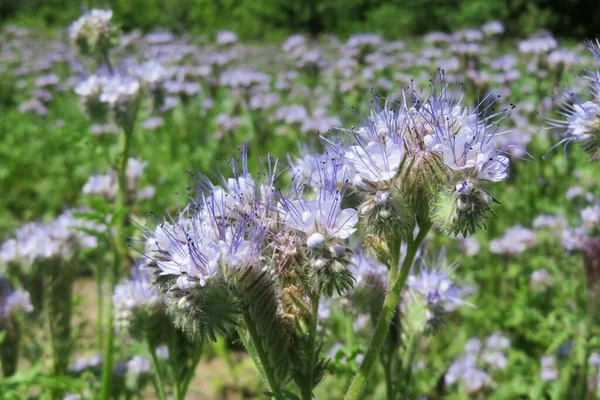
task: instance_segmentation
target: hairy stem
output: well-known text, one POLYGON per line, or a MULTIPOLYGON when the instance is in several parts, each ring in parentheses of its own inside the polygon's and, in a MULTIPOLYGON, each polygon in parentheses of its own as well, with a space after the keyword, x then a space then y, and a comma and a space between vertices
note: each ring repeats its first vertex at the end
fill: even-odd
POLYGON ((115 206, 115 214, 113 218, 113 225, 114 229, 113 238, 113 263, 112 268, 108 273, 108 293, 106 313, 106 319, 104 328, 105 332, 105 337, 103 349, 103 365, 101 379, 101 400, 108 400, 110 393, 110 385, 113 366, 114 326, 112 292, 118 281, 122 267, 122 263, 126 257, 126 247, 124 241, 124 229, 127 218, 127 182, 126 171, 129 155, 133 130, 133 124, 130 127, 122 132, 120 136, 120 167, 118 173, 118 191, 115 206))
POLYGON ((586 317, 583 341, 583 358, 577 388, 577 393, 578 397, 583 399, 592 397, 588 391, 588 379, 589 359, 591 352, 591 341, 594 335, 593 329, 598 320, 598 305, 600 298, 600 239, 588 239, 584 255, 584 261, 586 284, 586 317))
POLYGON ((190 383, 193 378, 195 369, 199 362, 203 351, 203 346, 202 342, 200 342, 195 344, 194 353, 192 362, 192 366, 190 372, 186 376, 180 387, 179 391, 179 395, 176 400, 184 400, 188 390, 190 383))
POLYGON ((57 265, 52 261, 43 266, 44 270, 44 289, 45 287, 44 299, 45 303, 44 308, 45 317, 50 350, 52 372, 57 375, 61 375, 67 372, 70 356, 72 350, 71 329, 73 272, 70 265, 57 265), (59 266, 61 270, 59 274, 57 270, 59 266))
POLYGON ((415 333, 411 333, 408 339, 402 361, 401 371, 402 375, 402 386, 400 389, 401 398, 405 398, 409 393, 409 389, 412 372, 412 364, 414 359, 415 351, 418 339, 418 335, 415 333))
POLYGON ((280 386, 275 377, 274 371, 272 369, 266 352, 262 345, 261 339, 255 327, 249 312, 245 311, 243 313, 243 317, 249 336, 251 346, 248 346, 247 340, 244 336, 244 332, 239 332, 242 339, 259 370, 263 376, 269 387, 268 389, 274 394, 277 399, 284 399, 280 386))
POLYGON ((96 304, 97 318, 97 345, 100 351, 102 350, 103 342, 103 328, 102 323, 104 319, 104 300, 103 291, 104 277, 103 268, 98 265, 95 272, 96 278, 97 306, 96 304))
POLYGON ((420 227, 418 237, 413 240, 409 236, 407 253, 402 264, 400 271, 398 271, 400 256, 399 251, 396 251, 395 246, 390 246, 391 255, 390 276, 382 310, 378 320, 376 328, 362 363, 349 388, 345 396, 345 400, 358 400, 366 385, 367 380, 376 362, 382 346, 384 342, 402 291, 418 249, 431 227, 431 223, 427 219, 420 227))
POLYGON ((177 332, 172 332, 168 335, 169 337, 169 358, 168 360, 174 382, 173 388, 174 396, 175 400, 179 400, 181 398, 180 389, 180 385, 182 380, 181 375, 181 369, 179 363, 179 353, 180 355, 178 335, 174 334, 177 332))
POLYGON ((301 389, 302 399, 305 400, 311 400, 313 396, 312 393, 314 385, 314 368, 316 352, 316 344, 318 315, 319 299, 319 292, 312 297, 312 309, 309 332, 309 357, 306 374, 307 380, 301 389))
MULTIPOLYGON (((46 328, 46 333, 48 336, 48 344, 50 367, 53 373, 55 369, 56 359, 56 346, 55 342, 56 340, 52 320, 51 294, 49 293, 50 291, 46 290, 44 298, 44 317, 46 328)), ((52 281, 46 272, 44 279, 44 286, 47 288, 51 285, 52 281)))
POLYGON ((150 343, 152 342, 148 340, 148 348, 151 356, 152 362, 156 383, 157 393, 159 400, 165 400, 167 399, 165 390, 164 385, 164 379, 163 379, 156 351, 156 347, 150 343))
POLYGON ((384 374, 386 390, 386 399, 390 400, 394 398, 393 384, 392 375, 392 356, 391 354, 386 357, 382 353, 380 356, 382 366, 384 370, 384 374))
POLYGON ((351 352, 352 350, 353 352, 355 345, 355 336, 353 319, 349 318, 346 318, 345 322, 346 328, 347 341, 347 345, 351 352))

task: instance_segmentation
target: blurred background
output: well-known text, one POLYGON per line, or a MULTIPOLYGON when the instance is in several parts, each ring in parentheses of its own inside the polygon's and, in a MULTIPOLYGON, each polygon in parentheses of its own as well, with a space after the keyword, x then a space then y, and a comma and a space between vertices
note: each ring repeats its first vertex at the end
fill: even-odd
MULTIPOLYGON (((396 0, 217 0, 114 0, 104 4, 112 9, 116 20, 121 21, 125 30, 136 28, 148 31, 160 26, 171 30, 196 34, 210 34, 223 29, 231 29, 247 40, 286 38, 290 33, 335 34, 343 37, 359 32, 375 32, 384 35, 388 40, 423 34, 432 31, 454 31, 466 27, 475 27, 493 19, 503 22, 508 36, 522 37, 544 28, 563 38, 595 37, 598 33, 597 22, 600 18, 600 2, 593 0, 415 0, 408 1, 396 0)), ((73 0, 0 0, 0 21, 17 20, 27 25, 62 27, 76 19, 85 7, 93 8, 102 7, 104 2, 73 0)))
MULTIPOLYGON (((449 260, 458 262, 454 279, 475 290, 467 300, 477 307, 464 307, 448 317, 447 329, 423 341, 415 363, 412 393, 432 398, 579 399, 583 389, 600 399, 600 335, 590 330, 592 296, 586 297, 586 284, 600 279, 587 273, 582 245, 587 222, 600 218, 598 168, 576 143, 564 148, 558 144, 568 125, 564 97, 569 87, 580 99, 598 101, 598 93, 589 91, 588 69, 597 70, 600 57, 595 61, 584 40, 599 37, 600 0, 579 0, 109 0, 0 0, 0 240, 0 245, 21 234, 33 253, 40 247, 22 227, 42 226, 68 210, 93 210, 89 217, 104 221, 113 211, 116 161, 119 157, 119 128, 113 122, 90 119, 76 89, 91 77, 113 75, 105 59, 86 56, 69 37, 68 27, 90 8, 111 9, 113 27, 124 30, 112 42, 110 57, 117 73, 137 79, 147 78, 147 61, 159 77, 141 104, 130 153, 136 182, 131 190, 130 220, 143 222, 149 213, 177 212, 191 187, 188 171, 199 171, 213 178, 242 145, 250 148, 250 171, 257 175, 267 154, 310 176, 323 143, 315 134, 357 124, 357 114, 368 112, 373 92, 389 99, 408 86, 425 89, 439 68, 444 70, 449 83, 460 83, 464 107, 478 107, 485 95, 510 112, 495 143, 511 156, 510 177, 493 188, 495 218, 491 218, 473 237, 459 240, 439 234, 430 234, 429 247, 447 252, 449 260), (456 374, 473 343, 479 343, 483 359, 456 374), (473 376, 484 377, 475 388, 473 376)), ((97 393, 103 305, 112 292, 101 290, 106 266, 111 264, 112 239, 105 234, 95 248, 79 255, 74 284, 72 336, 73 350, 69 392, 97 393)), ((317 387, 316 398, 341 398, 373 331, 368 316, 331 302, 323 307, 324 353, 331 358, 327 378, 317 387)), ((189 393, 200 393, 197 398, 242 399, 258 397, 262 390, 259 376, 234 336, 206 346, 189 393)), ((37 315, 21 315, 25 332, 17 378, 12 380, 16 393, 31 393, 33 379, 42 388, 52 377, 39 365, 48 342, 37 315)), ((144 346, 132 347, 128 338, 118 338, 118 365, 150 357, 144 346)), ((367 398, 385 399, 386 384, 382 371, 375 372, 367 398)), ((144 382, 131 389, 131 398, 149 398, 154 390, 147 373, 144 382)), ((131 236, 138 234, 136 224, 126 224, 131 236)))

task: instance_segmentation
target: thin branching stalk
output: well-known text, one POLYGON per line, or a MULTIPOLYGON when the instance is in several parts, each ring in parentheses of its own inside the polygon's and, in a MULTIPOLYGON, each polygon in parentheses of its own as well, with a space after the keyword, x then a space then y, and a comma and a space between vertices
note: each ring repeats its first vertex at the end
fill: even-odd
POLYGON ((404 353, 402 359, 402 364, 401 368, 402 378, 400 390, 400 398, 404 398, 409 395, 410 381, 412 374, 412 366, 414 358, 415 352, 419 337, 418 333, 412 332, 408 338, 404 353))
POLYGON ((61 375, 66 374, 72 350, 71 329, 73 273, 71 269, 71 265, 63 264, 59 266, 51 262, 43 266, 44 270, 44 309, 49 346, 51 367, 51 371, 56 375, 61 375), (60 270, 56 271, 58 266, 60 270))
POLYGON ((133 132, 133 123, 128 128, 124 130, 120 136, 120 167, 118 173, 118 191, 115 206, 115 213, 113 223, 114 230, 113 237, 113 264, 111 269, 108 274, 108 286, 111 292, 107 294, 107 302, 105 328, 105 338, 103 348, 103 364, 101 380, 101 400, 108 400, 110 393, 110 384, 113 366, 114 326, 112 292, 118 281, 122 267, 122 263, 126 257, 126 247, 124 241, 125 237, 124 232, 125 221, 127 220, 127 181, 126 172, 133 132))
POLYGON ((393 358, 391 354, 386 357, 382 352, 380 355, 381 361, 384 371, 385 384, 386 388, 386 398, 389 400, 394 398, 393 394, 394 394, 393 388, 392 369, 392 360, 393 358))
POLYGON ((198 341, 195 345, 191 368, 189 373, 186 376, 178 390, 178 395, 175 400, 184 400, 188 390, 190 384, 194 376, 194 372, 200 360, 202 354, 203 348, 203 343, 198 341))
POLYGON ((354 323, 353 319, 349 318, 346 318, 345 323, 346 326, 347 346, 351 352, 354 350, 355 346, 355 340, 354 323))
MULTIPOLYGON (((50 294, 46 290, 46 294, 44 297, 44 317, 46 328, 46 332, 48 341, 49 361, 51 370, 54 372, 56 361, 56 349, 55 340, 56 342, 55 334, 52 322, 52 311, 50 294)), ((52 281, 46 272, 44 279, 44 286, 48 288, 52 281)))
POLYGON ((104 271, 100 266, 96 266, 96 272, 95 270, 96 280, 97 304, 96 308, 97 314, 97 345, 100 350, 102 349, 104 337, 103 332, 104 334, 103 320, 104 322, 104 298, 103 294, 104 286, 104 271))
POLYGON ((181 369, 179 363, 179 356, 180 352, 179 345, 178 335, 171 333, 169 336, 170 343, 169 348, 169 363, 172 375, 173 381, 174 381, 173 386, 174 398, 177 400, 181 399, 180 382, 182 381, 181 374, 181 369))
POLYGON ((584 256, 584 262, 586 282, 586 317, 584 334, 582 340, 583 352, 582 366, 579 375, 579 379, 577 387, 577 397, 583 399, 592 397, 588 392, 588 381, 589 359, 591 352, 591 342, 593 338, 593 329, 598 319, 597 315, 600 296, 600 239, 588 239, 584 256))
POLYGON ((244 310, 243 315, 244 322, 246 326, 249 337, 250 346, 247 344, 248 340, 244 336, 244 331, 239 333, 255 363, 269 387, 269 391, 274 395, 276 399, 284 399, 280 386, 275 377, 275 374, 269 362, 268 356, 262 345, 262 342, 255 327, 250 314, 244 310))
POLYGON ((376 326, 375 331, 368 348, 363 361, 348 390, 345 396, 345 400, 354 400, 359 399, 366 385, 366 382, 377 360, 388 331, 402 291, 410 271, 414 259, 420 246, 431 227, 431 223, 427 219, 420 227, 419 233, 413 241, 409 236, 407 253, 402 264, 400 271, 398 271, 400 256, 400 252, 396 250, 396 246, 389 246, 392 249, 390 270, 388 286, 382 310, 376 326))
POLYGON ((155 378, 158 395, 159 400, 165 400, 167 399, 165 390, 164 385, 164 380, 162 376, 160 365, 156 351, 156 346, 152 345, 150 339, 148 342, 148 348, 151 356, 152 362, 155 378))
POLYGON ((309 335, 309 342, 308 353, 309 357, 306 374, 306 381, 301 389, 302 399, 305 400, 311 400, 313 396, 312 393, 314 385, 314 368, 316 361, 315 357, 316 355, 316 349, 317 327, 318 319, 319 295, 317 292, 312 299, 312 311, 310 320, 309 335))

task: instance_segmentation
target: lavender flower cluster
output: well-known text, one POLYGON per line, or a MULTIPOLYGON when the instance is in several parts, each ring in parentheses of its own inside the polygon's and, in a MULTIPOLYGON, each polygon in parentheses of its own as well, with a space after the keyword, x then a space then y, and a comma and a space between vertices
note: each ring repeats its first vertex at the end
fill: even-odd
POLYGON ((495 388, 495 383, 490 374, 496 371, 505 369, 508 365, 507 352, 510 348, 510 340, 504 336, 498 331, 487 337, 483 344, 479 339, 470 339, 465 346, 465 353, 452 363, 444 377, 444 381, 446 385, 451 386, 460 383, 469 395, 485 394, 487 390, 495 388))
POLYGON ((97 244, 97 237, 85 231, 103 231, 105 228, 96 223, 79 218, 74 215, 75 210, 67 210, 53 221, 47 222, 33 222, 24 225, 14 231, 15 237, 4 242, 0 248, 0 260, 3 266, 12 263, 18 263, 29 267, 36 261, 55 258, 67 260, 73 256, 74 252, 78 249, 95 248, 97 244))

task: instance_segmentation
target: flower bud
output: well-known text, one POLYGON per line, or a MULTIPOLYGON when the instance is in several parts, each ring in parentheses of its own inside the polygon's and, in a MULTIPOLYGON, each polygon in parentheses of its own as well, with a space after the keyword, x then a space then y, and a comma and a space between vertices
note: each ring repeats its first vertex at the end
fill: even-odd
POLYGON ((378 216, 383 219, 386 219, 390 218, 391 214, 389 210, 385 209, 379 211, 379 215, 378 216))
POLYGON ((470 208, 471 204, 471 203, 468 196, 466 196, 462 195, 458 197, 457 204, 458 210, 462 212, 466 211, 470 208))
POLYGON ((326 264, 326 260, 322 258, 318 258, 314 260, 312 266, 317 269, 319 269, 323 268, 326 264))
POLYGON ((337 258, 340 258, 344 256, 346 252, 346 247, 340 244, 336 244, 332 246, 329 249, 332 255, 337 258))
POLYGON ((78 47, 82 54, 87 55, 96 55, 106 54, 113 44, 115 33, 110 21, 112 17, 112 11, 108 10, 102 10, 94 9, 73 22, 69 29, 69 36, 72 42, 78 47))
POLYGON ((414 210, 404 199, 401 193, 397 191, 392 194, 388 192, 379 191, 370 199, 364 202, 359 209, 361 214, 367 218, 366 225, 376 235, 388 237, 391 235, 401 235, 404 237, 412 232, 414 225, 414 210))
POLYGON ((455 190, 442 190, 437 196, 432 203, 432 210, 431 219, 443 230, 452 235, 462 234, 465 237, 474 233, 477 227, 480 227, 484 220, 487 219, 492 211, 489 205, 493 200, 491 195, 481 188, 467 182, 461 182, 455 186, 455 190))
POLYGON ((183 310, 188 309, 191 305, 191 304, 187 298, 188 297, 182 297, 177 303, 178 308, 181 310, 183 310))
POLYGON ((307 238, 307 245, 309 249, 313 250, 320 249, 324 246, 325 242, 325 237, 320 233, 316 232, 311 235, 307 238))

